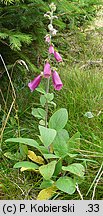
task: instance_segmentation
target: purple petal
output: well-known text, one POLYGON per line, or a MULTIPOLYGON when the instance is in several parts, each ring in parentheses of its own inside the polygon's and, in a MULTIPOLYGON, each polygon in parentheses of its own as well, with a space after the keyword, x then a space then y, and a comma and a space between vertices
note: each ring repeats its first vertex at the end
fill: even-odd
POLYGON ((54 49, 53 45, 50 45, 49 49, 49 53, 52 54, 54 54, 54 49))
POLYGON ((63 88, 63 84, 57 72, 55 70, 52 74, 53 85, 56 91, 57 89, 58 91, 61 90, 62 86, 63 88))
POLYGON ((54 55, 55 59, 59 62, 62 62, 62 58, 60 54, 58 52, 54 51, 54 55))
POLYGON ((47 61, 44 67, 44 76, 45 78, 49 78, 51 74, 51 70, 50 65, 47 61))
POLYGON ((29 84, 28 82, 28 87, 29 87, 31 91, 33 91, 37 88, 40 83, 41 79, 41 75, 38 75, 35 79, 34 77, 34 81, 33 79, 29 84))

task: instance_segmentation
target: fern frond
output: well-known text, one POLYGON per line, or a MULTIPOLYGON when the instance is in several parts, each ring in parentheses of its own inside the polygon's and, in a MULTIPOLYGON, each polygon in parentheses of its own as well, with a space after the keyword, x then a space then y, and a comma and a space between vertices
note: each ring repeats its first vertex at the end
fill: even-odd
POLYGON ((24 43, 28 45, 33 41, 31 40, 33 40, 31 35, 25 34, 20 32, 16 32, 16 33, 12 31, 6 29, 5 32, 1 32, 0 34, 0 38, 3 39, 9 38, 7 39, 9 40, 11 49, 16 50, 21 50, 22 43, 24 43))

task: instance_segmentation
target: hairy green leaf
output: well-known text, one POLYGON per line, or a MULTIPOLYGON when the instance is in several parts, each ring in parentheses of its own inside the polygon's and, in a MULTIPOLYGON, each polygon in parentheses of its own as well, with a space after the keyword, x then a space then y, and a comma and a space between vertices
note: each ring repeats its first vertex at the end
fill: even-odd
POLYGON ((66 109, 64 108, 62 108, 60 109, 54 113, 51 117, 49 121, 49 127, 54 129, 58 131, 59 130, 63 129, 65 126, 68 120, 68 113, 66 109))
POLYGON ((73 194, 74 193, 76 189, 75 184, 72 178, 68 177, 60 177, 56 182, 56 187, 60 190, 69 194, 73 194))
POLYGON ((48 165, 43 165, 39 167, 39 170, 41 174, 44 178, 44 179, 49 180, 52 176, 54 172, 56 163, 57 163, 57 161, 53 161, 47 164, 48 165))

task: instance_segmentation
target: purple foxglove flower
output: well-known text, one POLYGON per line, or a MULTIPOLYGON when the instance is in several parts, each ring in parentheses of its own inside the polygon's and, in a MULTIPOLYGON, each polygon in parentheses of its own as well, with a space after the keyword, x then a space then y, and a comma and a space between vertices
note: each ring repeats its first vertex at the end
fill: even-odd
POLYGON ((54 54, 54 49, 53 45, 50 45, 49 49, 49 53, 52 54, 54 54))
POLYGON ((54 55, 55 59, 59 62, 62 62, 62 58, 60 54, 58 52, 54 51, 54 55))
POLYGON ((54 89, 59 91, 59 89, 60 91, 63 86, 63 84, 57 72, 55 71, 53 71, 52 76, 53 83, 54 89))
POLYGON ((50 65, 47 61, 44 67, 44 76, 45 78, 49 78, 51 74, 51 70, 50 65))
POLYGON ((34 77, 34 81, 33 79, 29 84, 28 82, 28 87, 29 87, 31 91, 33 91, 37 88, 40 83, 41 79, 41 75, 38 75, 35 79, 34 77))

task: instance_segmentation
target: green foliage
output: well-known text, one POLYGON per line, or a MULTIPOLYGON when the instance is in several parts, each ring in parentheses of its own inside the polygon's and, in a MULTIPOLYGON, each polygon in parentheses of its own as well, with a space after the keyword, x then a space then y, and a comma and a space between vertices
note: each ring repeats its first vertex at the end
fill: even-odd
POLYGON ((56 113, 55 113, 52 115, 49 121, 49 127, 57 130, 58 131, 64 128, 67 122, 68 118, 68 113, 66 109, 64 108, 59 109, 56 113))
POLYGON ((19 3, 20 1, 24 1, 22 0, 1 0, 1 2, 7 5, 8 4, 19 3))
POLYGON ((52 179, 51 178, 53 174, 55 169, 56 161, 54 161, 56 160, 52 161, 46 165, 42 165, 39 169, 39 170, 41 174, 44 178, 46 180, 52 179))
POLYGON ((65 171, 69 171, 69 172, 74 174, 80 177, 83 177, 84 175, 85 170, 83 165, 78 163, 74 163, 70 165, 66 167, 67 166, 63 166, 62 169, 65 171))
POLYGON ((52 144, 52 143, 55 138, 56 134, 56 130, 50 128, 42 127, 44 126, 39 126, 40 136, 41 134, 40 138, 45 147, 51 146, 49 145, 52 144))
POLYGON ((13 142, 29 145, 27 146, 32 146, 36 148, 40 147, 39 146, 37 142, 35 140, 26 138, 9 138, 11 139, 7 139, 6 142, 13 142))
POLYGON ((34 163, 27 161, 21 161, 23 162, 19 162, 14 165, 14 168, 22 168, 20 167, 27 168, 29 170, 33 170, 38 169, 38 165, 34 163))
POLYGON ((75 183, 72 178, 68 177, 64 176, 66 177, 61 177, 56 181, 56 185, 58 189, 64 192, 69 194, 73 194, 75 191, 76 190, 75 183))
POLYGON ((44 36, 46 31, 45 28, 43 21, 44 19, 44 14, 48 7, 42 0, 36 1, 27 0, 29 1, 12 1, 12 4, 10 4, 10 1, 5 1, 8 2, 5 6, 4 2, 0 3, 0 42, 1 52, 5 57, 6 64, 8 61, 11 65, 13 61, 14 63, 18 58, 22 58, 25 61, 32 71, 36 71, 37 67, 37 60, 39 51, 42 52, 44 46, 43 45, 44 36), (5 55, 6 51, 6 54, 8 51, 8 55, 5 55), (33 66, 35 62, 35 67, 33 67, 33 66), (33 65, 32 62, 32 57, 33 59, 33 65), (15 53, 15 55, 12 54, 15 53), (12 58, 9 57, 12 56, 12 58))
MULTIPOLYGON (((43 183, 41 184, 41 188, 48 188, 48 191, 51 184, 53 187, 56 183, 56 187, 55 190, 58 189, 69 194, 71 194, 75 192, 77 182, 75 176, 77 176, 81 178, 83 178, 85 170, 84 166, 82 164, 78 163, 72 163, 71 165, 71 159, 70 161, 65 158, 69 155, 70 151, 70 148, 68 148, 69 139, 73 146, 74 146, 76 140, 80 135, 81 134, 77 133, 72 137, 74 138, 69 138, 69 134, 68 133, 64 128, 67 122, 68 118, 68 114, 66 109, 62 108, 58 110, 51 116, 49 123, 49 128, 44 127, 39 125, 39 129, 40 133, 39 138, 42 143, 42 145, 38 144, 35 140, 24 138, 13 138, 6 140, 6 144, 8 142, 17 142, 22 143, 35 148, 41 153, 43 157, 39 156, 37 156, 34 152, 30 151, 26 152, 28 156, 33 162, 23 161, 24 162, 17 162, 14 166, 14 168, 21 168, 21 171, 30 170, 35 170, 35 169, 42 175, 43 179, 43 183), (73 178, 68 177, 67 178, 66 173, 71 173, 73 176, 74 174, 73 178), (34 163, 34 167, 32 162, 40 163, 39 164, 39 166, 34 163), (68 160, 68 166, 64 166, 65 162, 67 163, 68 160), (64 177, 59 177, 60 172, 64 177), (45 163, 43 159, 43 158, 45 158, 45 163), (42 150, 43 146, 44 148, 42 152, 42 150), (43 165, 40 164, 43 163, 43 165)), ((37 196, 40 198, 42 193, 45 194, 41 191, 39 195, 37 196)), ((73 154, 73 161, 77 155, 76 153, 75 157, 73 154)), ((6 154, 4 155, 7 157, 10 155, 6 154)))
POLYGON ((59 157, 63 157, 64 158, 68 153, 68 146, 66 141, 64 137, 63 136, 63 132, 64 131, 60 130, 56 132, 58 133, 57 134, 53 143, 54 149, 55 154, 59 156, 59 157))
MULTIPOLYGON (((5 55, 6 62, 12 63, 18 58, 23 58, 33 71, 37 68, 37 62, 38 56, 45 55, 43 41, 44 43, 44 37, 46 33, 45 25, 46 21, 44 19, 44 14, 48 9, 48 5, 52 0, 45 1, 43 0, 27 0, 23 1, 17 0, 2 0, 0 4, 0 30, 1 28, 0 36, 0 40, 1 52, 5 54, 6 50, 11 54, 6 56, 5 55), (15 58, 11 61, 9 56, 13 56, 15 58), (14 49, 16 56, 12 55, 13 51, 14 49), (35 65, 36 67, 32 67, 32 61, 35 65), (8 50, 9 46, 12 50, 8 50), (28 59, 28 54, 29 56, 30 59, 28 59)), ((82 26, 94 17, 97 9, 96 6, 101 4, 101 0, 80 0, 79 2, 76 0, 66 0, 56 1, 52 1, 57 4, 57 11, 59 18, 55 22, 56 27, 59 31, 59 28, 64 31, 73 30, 77 29, 77 28, 82 26)))
POLYGON ((32 108, 32 115, 37 118, 40 119, 46 120, 45 119, 45 117, 46 113, 44 109, 40 108, 32 108))

